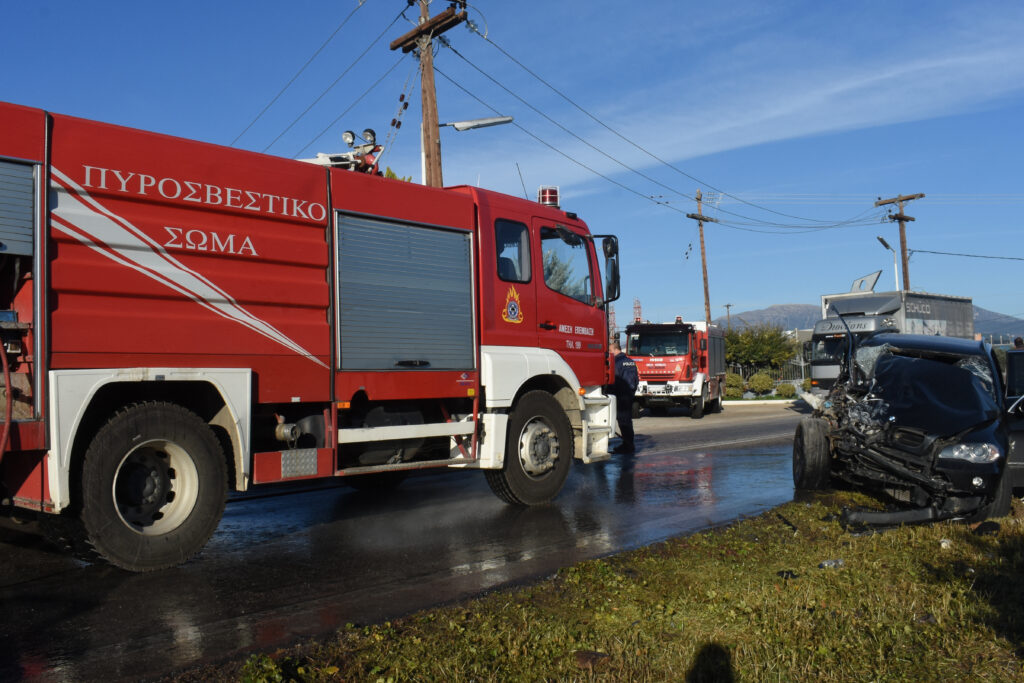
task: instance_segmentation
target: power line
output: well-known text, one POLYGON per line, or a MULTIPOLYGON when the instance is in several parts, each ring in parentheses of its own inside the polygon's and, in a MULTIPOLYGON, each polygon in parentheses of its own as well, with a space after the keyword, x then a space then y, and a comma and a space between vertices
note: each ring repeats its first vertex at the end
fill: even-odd
POLYGON ((441 43, 477 71, 513 97, 554 125, 598 153, 626 169, 659 186, 687 200, 693 200, 690 196, 660 182, 629 166, 620 160, 591 143, 556 121, 507 87, 467 58, 447 41, 441 43))
POLYGON ((263 108, 257 115, 236 137, 229 145, 232 146, 255 124, 294 82, 334 38, 354 15, 368 0, 359 0, 358 4, 321 45, 306 62, 291 78, 281 89, 263 108))
POLYGON ((325 128, 317 134, 298 151, 292 156, 297 157, 308 148, 317 140, 325 134, 350 111, 368 94, 388 76, 401 62, 404 56, 400 56, 398 60, 382 75, 361 94, 325 128))
POLYGON ((320 95, 273 140, 265 147, 260 151, 265 152, 277 142, 282 137, 300 120, 331 90, 339 83, 342 79, 373 47, 391 28, 402 16, 402 12, 400 12, 377 37, 373 39, 367 47, 320 95))
MULTIPOLYGON (((449 41, 441 39, 441 43, 477 71, 513 97, 545 119, 583 144, 627 170, 679 196, 692 201, 692 197, 658 181, 599 148, 543 112, 478 66, 451 45, 449 41)), ((799 232, 804 232, 835 227, 845 227, 860 216, 863 212, 853 219, 837 223, 815 226, 782 224, 777 222, 767 221, 747 216, 718 207, 718 211, 749 222, 740 224, 734 221, 729 222, 729 227, 740 229, 739 225, 759 225, 765 227, 792 228, 799 232)), ((657 203, 670 206, 668 201, 658 201, 657 203)), ((593 168, 586 167, 592 172, 596 172, 593 168)))
MULTIPOLYGON (((512 122, 512 125, 536 141, 555 152, 569 161, 628 192, 654 204, 659 205, 681 214, 685 215, 686 211, 673 206, 669 203, 638 191, 604 174, 549 143, 527 129, 517 122, 512 122)), ((781 232, 768 230, 763 230, 724 223, 718 223, 724 227, 737 230, 766 234, 796 234, 800 232, 816 231, 828 226, 808 226, 794 231, 786 230, 781 232)), ((453 85, 494 113, 501 116, 501 112, 467 89, 435 65, 434 70, 453 85)))
POLYGON ((918 253, 922 253, 952 256, 985 259, 1003 260, 1024 261, 1024 257, 993 256, 989 255, 983 255, 960 253, 925 250, 917 249, 908 250, 910 254, 918 253))
MULTIPOLYGON (((547 142, 525 128, 514 120, 511 124, 538 142, 559 154, 575 164, 623 189, 644 199, 671 209, 679 213, 686 213, 679 209, 671 206, 665 202, 661 202, 603 174, 580 161, 547 142)), ((496 114, 501 115, 500 111, 481 99, 445 73, 435 65, 435 70, 447 80, 466 94, 496 114)))
POLYGON ((777 211, 745 200, 737 196, 724 191, 686 172, 661 158, 625 136, 598 118, 526 66, 488 37, 475 30, 474 32, 504 55, 565 100, 574 107, 613 134, 655 160, 685 177, 733 199, 739 202, 767 212, 793 219, 818 223, 833 223, 835 222, 808 218, 777 211))

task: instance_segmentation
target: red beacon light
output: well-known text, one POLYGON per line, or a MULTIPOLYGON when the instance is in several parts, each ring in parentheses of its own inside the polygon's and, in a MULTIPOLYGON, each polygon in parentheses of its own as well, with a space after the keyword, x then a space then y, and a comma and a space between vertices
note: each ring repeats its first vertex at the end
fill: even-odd
POLYGON ((558 186, 540 186, 538 189, 538 203, 555 208, 559 208, 559 190, 558 186))

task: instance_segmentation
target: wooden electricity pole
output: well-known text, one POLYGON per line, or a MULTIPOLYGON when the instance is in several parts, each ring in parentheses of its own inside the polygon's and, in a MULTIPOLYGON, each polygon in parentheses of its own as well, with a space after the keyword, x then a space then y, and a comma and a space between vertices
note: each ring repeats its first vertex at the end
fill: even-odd
POLYGON ((430 19, 427 0, 419 0, 421 11, 419 25, 390 44, 390 50, 402 49, 405 54, 417 48, 419 57, 421 70, 422 134, 422 147, 424 156, 425 184, 432 187, 443 187, 440 144, 440 136, 432 55, 432 38, 442 34, 467 19, 466 0, 458 1, 441 13, 430 19), (456 12, 455 5, 459 5, 460 11, 456 12))
POLYGON ((903 291, 910 291, 910 284, 908 264, 909 262, 905 228, 905 222, 910 221, 915 221, 915 217, 904 215, 904 202, 922 198, 926 195, 922 193, 910 195, 903 195, 888 199, 884 199, 879 198, 874 204, 875 207, 886 205, 896 204, 898 208, 898 213, 889 215, 890 220, 899 222, 899 229, 903 277, 903 291))
POLYGON ((697 208, 698 210, 696 214, 690 213, 686 214, 688 218, 698 221, 702 265, 705 311, 706 324, 710 327, 711 323, 709 296, 708 278, 704 237, 703 222, 718 222, 717 219, 702 215, 702 192, 698 189, 696 194, 697 208))

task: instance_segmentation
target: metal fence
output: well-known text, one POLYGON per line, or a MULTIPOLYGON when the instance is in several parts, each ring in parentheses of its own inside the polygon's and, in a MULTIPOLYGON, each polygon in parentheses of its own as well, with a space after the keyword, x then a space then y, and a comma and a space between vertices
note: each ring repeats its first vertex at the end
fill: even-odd
POLYGON ((768 375, 777 383, 782 382, 800 382, 809 375, 809 366, 800 357, 796 357, 780 367, 756 366, 733 364, 729 365, 728 371, 740 375, 746 383, 754 374, 761 373, 768 375))

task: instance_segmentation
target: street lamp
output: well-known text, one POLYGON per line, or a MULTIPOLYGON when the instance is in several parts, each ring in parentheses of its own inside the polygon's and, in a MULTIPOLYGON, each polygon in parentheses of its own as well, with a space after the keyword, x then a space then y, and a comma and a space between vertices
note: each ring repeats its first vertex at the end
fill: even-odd
POLYGON ((454 128, 458 131, 462 131, 505 124, 513 121, 513 116, 501 116, 464 121, 444 123, 439 124, 440 127, 450 126, 454 128))
POLYGON ((900 291, 897 264, 897 253, 881 236, 877 236, 878 241, 882 244, 883 247, 892 252, 894 261, 894 275, 895 291, 900 291))
MULTIPOLYGON (((509 123, 513 121, 513 116, 499 116, 472 120, 443 123, 439 123, 437 127, 452 127, 458 131, 470 130, 509 123)), ((426 147, 421 147, 421 157, 422 175, 425 185, 436 187, 442 187, 440 156, 440 139, 439 134, 437 138, 436 165, 428 168, 427 161, 426 147)), ((424 136, 423 145, 427 144, 424 136)))

